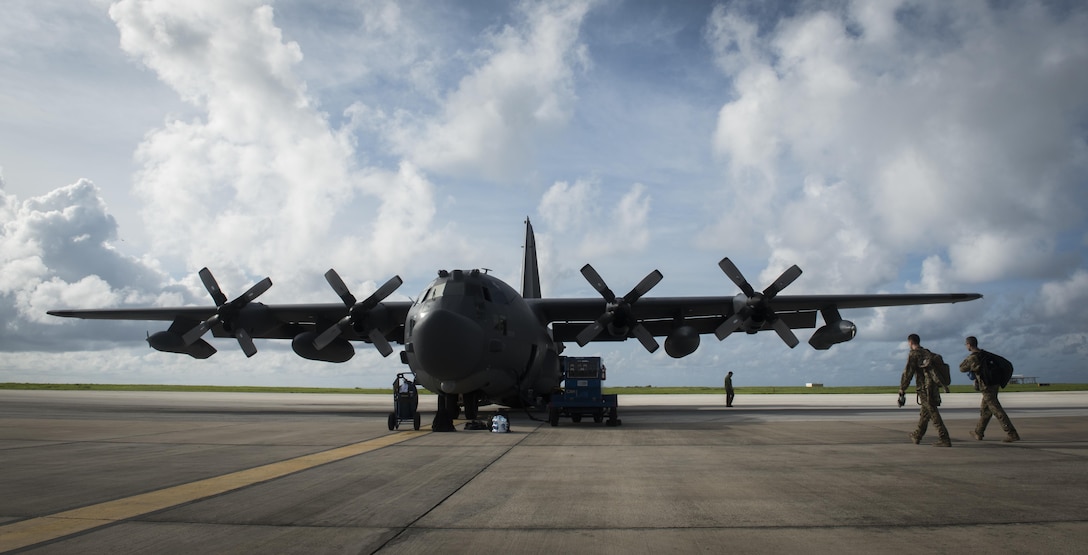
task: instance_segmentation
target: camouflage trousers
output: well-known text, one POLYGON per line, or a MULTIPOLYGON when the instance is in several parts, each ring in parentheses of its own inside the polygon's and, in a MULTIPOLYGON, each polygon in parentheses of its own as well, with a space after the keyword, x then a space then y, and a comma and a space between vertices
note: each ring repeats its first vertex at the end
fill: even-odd
POLYGON ((917 396, 920 406, 919 420, 915 431, 912 435, 920 441, 926 432, 931 421, 936 429, 940 440, 949 440, 949 434, 937 407, 939 403, 939 396, 936 404, 932 402, 930 397, 924 394, 921 394, 917 396))
POLYGON ((1010 420, 998 399, 998 393, 1001 387, 996 386, 985 386, 981 389, 982 397, 979 420, 976 426, 975 432, 979 438, 983 437, 986 429, 992 417, 996 417, 1002 428, 1008 434, 1013 435, 1017 433, 1010 420))

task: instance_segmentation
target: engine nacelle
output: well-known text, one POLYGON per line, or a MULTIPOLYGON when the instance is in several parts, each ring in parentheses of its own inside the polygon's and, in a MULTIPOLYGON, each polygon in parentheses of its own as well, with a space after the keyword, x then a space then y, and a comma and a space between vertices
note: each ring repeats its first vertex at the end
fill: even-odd
POLYGON ((203 339, 199 339, 190 345, 186 346, 181 334, 171 331, 161 331, 147 337, 147 341, 153 349, 163 352, 186 354, 197 359, 205 359, 216 353, 216 349, 203 339))
POLYGON ((315 331, 302 332, 292 339, 292 348, 298 356, 311 360, 340 363, 350 360, 355 355, 355 350, 350 341, 339 336, 320 351, 314 347, 314 341, 319 334, 315 331))
POLYGON ((667 337, 664 344, 665 350, 667 354, 674 358, 681 358, 694 352, 700 346, 700 335, 693 326, 683 325, 674 329, 667 337))
POLYGON ((810 338, 809 343, 814 349, 821 350, 828 350, 832 345, 852 340, 856 334, 857 328, 853 322, 845 320, 839 320, 836 322, 827 324, 819 328, 810 338))
POLYGON ((362 336, 366 334, 369 329, 386 330, 396 325, 387 307, 384 304, 380 303, 359 315, 357 305, 351 309, 354 323, 353 327, 354 331, 362 336))
POLYGON ((624 325, 618 325, 614 323, 609 323, 606 327, 606 332, 614 338, 620 338, 618 339, 626 338, 629 334, 631 329, 630 326, 624 325))

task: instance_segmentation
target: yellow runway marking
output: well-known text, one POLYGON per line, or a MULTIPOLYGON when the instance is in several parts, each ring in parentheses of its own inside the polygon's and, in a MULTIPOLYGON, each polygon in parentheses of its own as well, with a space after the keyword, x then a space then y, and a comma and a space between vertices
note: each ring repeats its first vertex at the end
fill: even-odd
POLYGON ((284 476, 325 464, 337 461, 416 438, 430 432, 422 431, 404 431, 346 446, 262 466, 120 499, 0 526, 0 553, 56 539, 175 506, 284 476))

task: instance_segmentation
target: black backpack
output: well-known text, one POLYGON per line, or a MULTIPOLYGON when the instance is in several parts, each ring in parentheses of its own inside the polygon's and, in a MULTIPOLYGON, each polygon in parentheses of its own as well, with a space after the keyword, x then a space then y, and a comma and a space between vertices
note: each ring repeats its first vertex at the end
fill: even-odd
POLYGON ((989 385, 998 385, 1003 388, 1008 384, 1013 374, 1014 370, 1012 363, 1008 360, 1001 356, 987 351, 980 350, 978 355, 981 360, 981 369, 980 376, 984 384, 989 385))
POLYGON ((930 357, 923 362, 923 366, 932 371, 932 375, 936 380, 940 386, 946 389, 951 385, 951 369, 940 354, 930 352, 930 357))

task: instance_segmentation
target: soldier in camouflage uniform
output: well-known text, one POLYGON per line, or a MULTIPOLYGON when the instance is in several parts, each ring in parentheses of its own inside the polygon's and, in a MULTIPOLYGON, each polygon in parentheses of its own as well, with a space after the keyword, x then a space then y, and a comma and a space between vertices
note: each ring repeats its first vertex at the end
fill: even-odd
POLYGON ((902 375, 899 395, 903 396, 913 378, 916 383, 916 389, 917 401, 920 406, 919 420, 915 431, 910 434, 910 438, 915 444, 919 444, 926 431, 931 420, 938 433, 938 441, 932 444, 936 446, 947 447, 951 446, 949 434, 938 409, 941 401, 940 394, 941 385, 933 371, 928 368, 932 353, 920 345, 920 337, 916 334, 909 334, 908 339, 910 350, 906 366, 902 375))
POLYGON ((1019 441, 1020 437, 998 399, 1000 384, 990 384, 986 383, 983 371, 983 351, 978 348, 977 338, 969 335, 966 339, 966 346, 970 353, 960 364, 960 372, 973 372, 980 384, 979 388, 982 395, 980 411, 980 417, 975 429, 971 434, 976 440, 982 440, 987 426, 992 416, 996 417, 1007 435, 1003 442, 1019 441))

